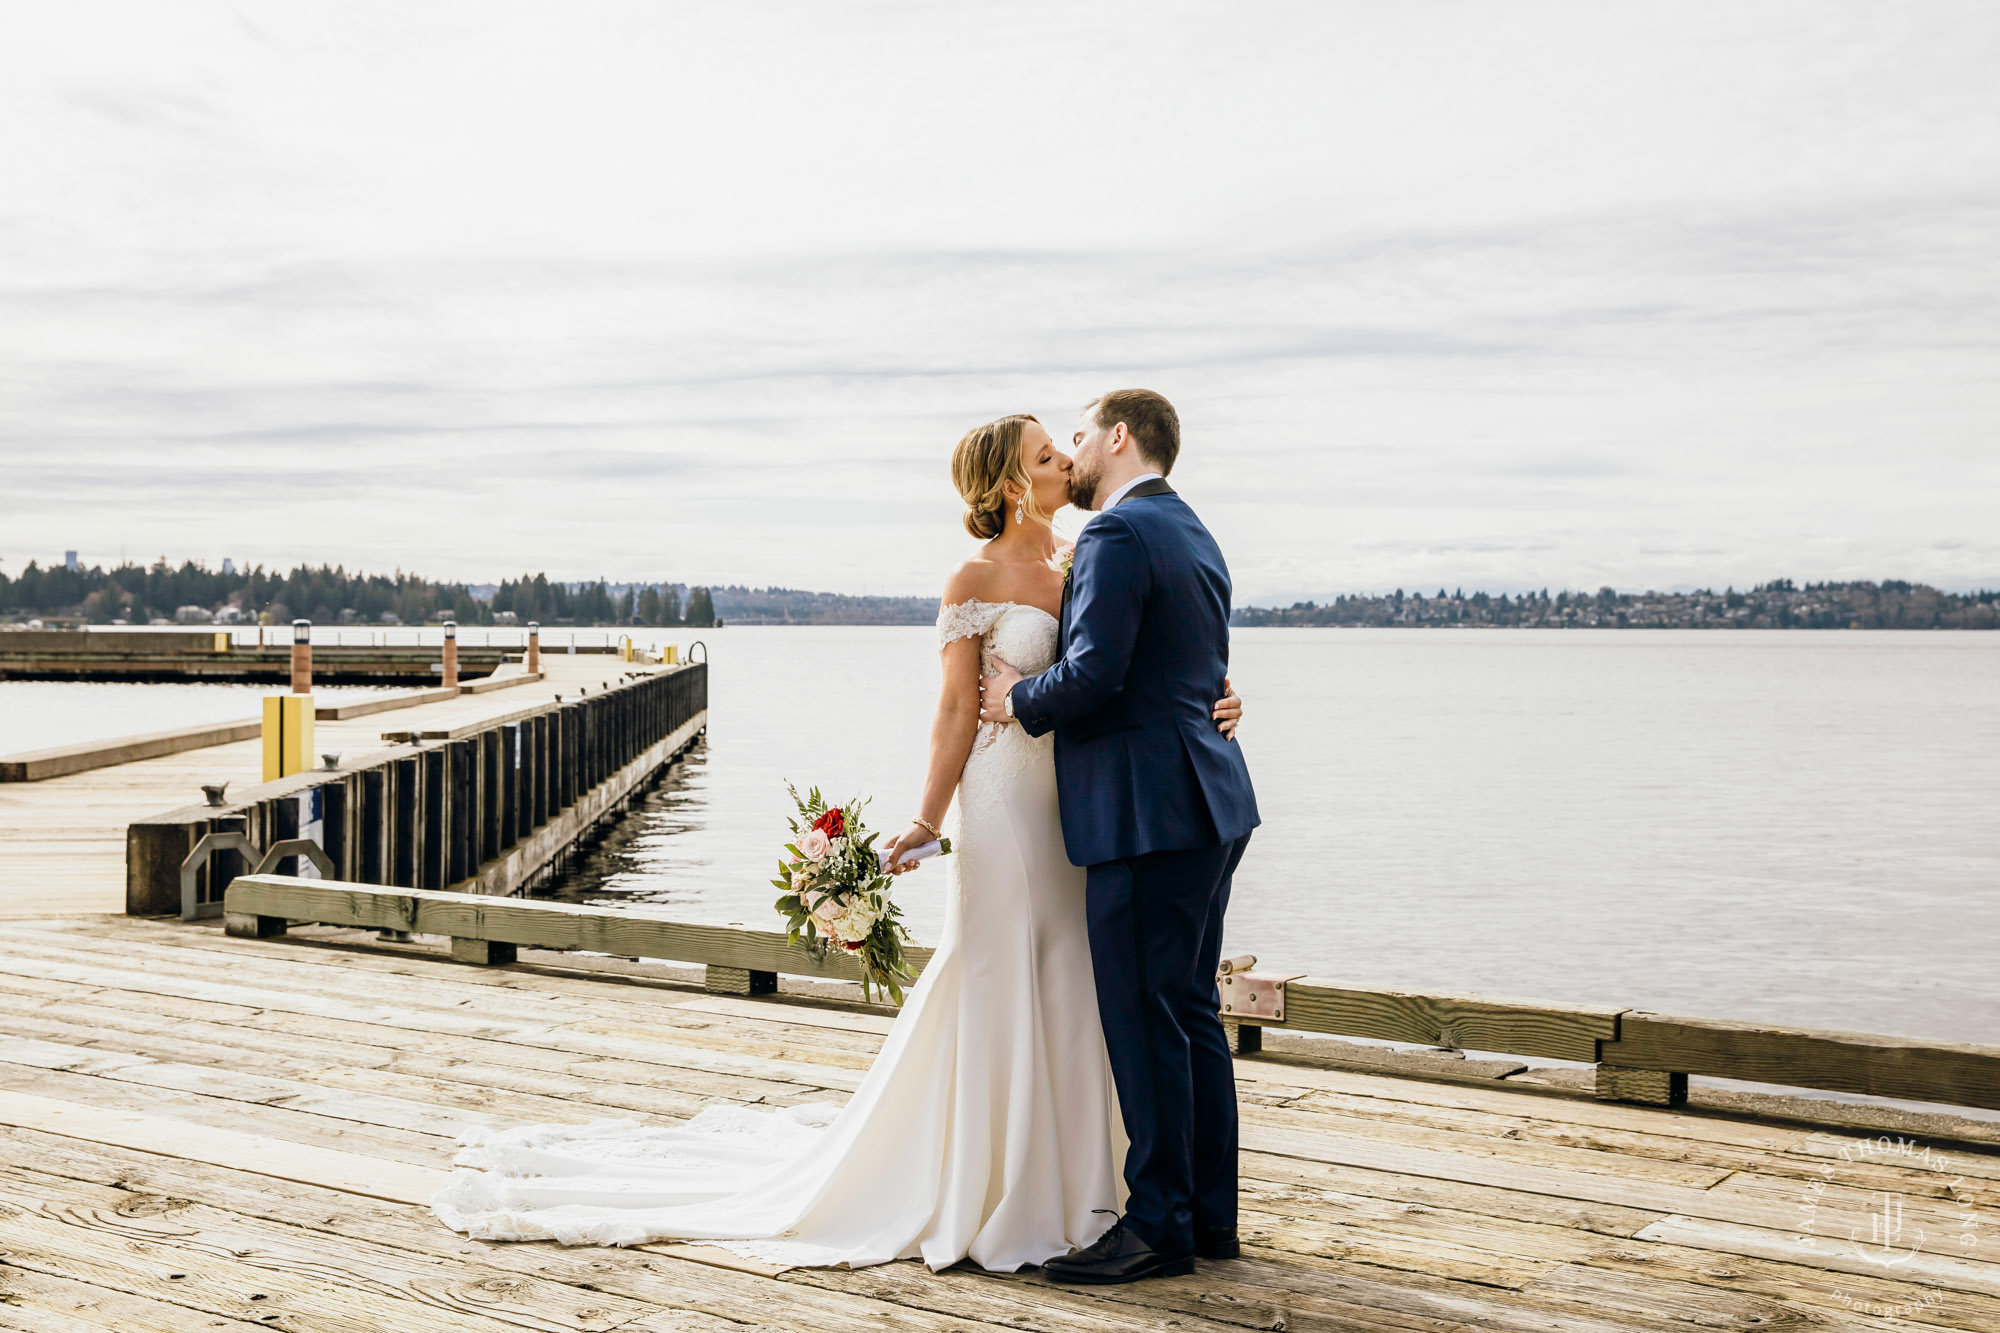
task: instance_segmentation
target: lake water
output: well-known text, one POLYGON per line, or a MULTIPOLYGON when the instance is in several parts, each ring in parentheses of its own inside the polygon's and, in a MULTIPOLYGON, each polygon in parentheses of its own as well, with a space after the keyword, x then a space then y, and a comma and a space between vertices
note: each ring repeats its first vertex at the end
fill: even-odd
MULTIPOLYGON (((2000 1043, 2000 633, 1238 630, 1232 675, 1250 710, 1242 735, 1264 817, 1238 876, 1227 944, 1278 966, 1357 984, 1475 992, 1974 1042, 2000 1043)), ((774 926, 769 886, 788 808, 784 780, 873 797, 872 825, 898 828, 914 807, 938 680, 929 629, 744 627, 702 632, 713 661, 708 739, 580 864, 564 896, 668 903, 694 919, 774 926)), ((932 939, 941 920, 940 874, 920 872, 898 882, 915 934, 932 939)))

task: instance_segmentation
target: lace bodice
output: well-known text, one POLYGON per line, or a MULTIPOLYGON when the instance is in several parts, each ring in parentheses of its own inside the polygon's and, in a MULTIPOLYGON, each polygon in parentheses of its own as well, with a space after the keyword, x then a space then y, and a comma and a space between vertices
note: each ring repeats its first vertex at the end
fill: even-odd
POLYGON ((1059 643, 1059 621, 1037 606, 1012 602, 991 603, 974 600, 942 607, 937 622, 941 647, 963 637, 982 636, 982 669, 990 668, 994 657, 1002 658, 1026 676, 1045 670, 1057 660, 1059 643))
MULTIPOLYGON (((990 674, 998 657, 1026 676, 1046 670, 1059 658, 1059 621, 1037 606, 1012 602, 987 603, 975 600, 943 607, 937 620, 941 647, 964 637, 981 636, 981 674, 990 674)), ((1011 784, 1033 764, 1052 765, 1053 737, 1030 738, 1019 725, 982 723, 963 771, 953 816, 954 824, 1003 800, 1011 784)))

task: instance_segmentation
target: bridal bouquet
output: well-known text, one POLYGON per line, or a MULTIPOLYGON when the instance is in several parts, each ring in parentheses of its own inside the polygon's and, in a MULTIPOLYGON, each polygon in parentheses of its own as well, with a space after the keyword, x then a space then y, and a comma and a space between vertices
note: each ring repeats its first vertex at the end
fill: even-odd
POLYGON ((851 954, 861 966, 865 997, 880 988, 897 1004, 903 1003, 903 987, 913 976, 904 958, 908 937, 900 922, 900 910, 890 898, 891 879, 873 845, 876 835, 868 831, 858 816, 866 800, 850 800, 845 807, 828 805, 816 787, 804 798, 788 783, 799 817, 788 820, 793 836, 780 860, 780 877, 771 882, 782 891, 775 908, 788 919, 788 940, 803 943, 819 957, 835 946, 851 954))

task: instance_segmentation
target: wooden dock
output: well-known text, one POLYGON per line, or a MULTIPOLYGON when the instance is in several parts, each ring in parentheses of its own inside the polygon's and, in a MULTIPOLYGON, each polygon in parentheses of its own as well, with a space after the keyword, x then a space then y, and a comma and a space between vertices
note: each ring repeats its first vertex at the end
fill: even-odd
MULTIPOLYGON (((261 741, 249 739, 26 783, 0 783, 0 918, 124 911, 127 880, 126 853, 128 828, 138 821, 200 800, 203 783, 229 782, 232 796, 261 782, 261 741)), ((503 717, 558 694, 574 699, 581 688, 596 693, 628 669, 610 655, 543 653, 543 682, 490 692, 448 696, 430 705, 318 722, 317 749, 354 756, 382 750, 385 731, 446 732, 503 717)))
POLYGON ((691 1246, 626 1250, 470 1242, 442 1228, 424 1208, 464 1126, 625 1116, 676 1122, 719 1100, 770 1106, 844 1099, 868 1065, 890 1021, 886 1012, 796 993, 748 999, 704 992, 697 971, 524 949, 511 967, 451 963, 437 937, 386 947, 369 931, 297 925, 286 939, 237 940, 204 925, 107 918, 11 921, 0 948, 0 1328, 32 1330, 686 1330, 690 1333, 1044 1330, 1048 1333, 1235 1333, 1247 1329, 1613 1333, 1618 1330, 2000 1330, 2000 1142, 1932 1142, 1932 1159, 1853 1152, 1859 1134, 1788 1119, 1611 1104, 1545 1087, 1384 1076, 1276 1050, 1240 1058, 1245 1256, 1180 1278, 1093 1291, 965 1269, 934 1275, 910 1261, 859 1271, 773 1270, 691 1246), (1869 1257, 1870 1226, 1898 1209, 1901 1247, 1869 1257))

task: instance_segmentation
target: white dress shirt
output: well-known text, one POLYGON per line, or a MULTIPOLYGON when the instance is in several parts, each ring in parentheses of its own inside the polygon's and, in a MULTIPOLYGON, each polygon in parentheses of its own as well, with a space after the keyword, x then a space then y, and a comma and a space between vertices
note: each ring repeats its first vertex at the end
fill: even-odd
POLYGON ((1117 489, 1101 507, 1100 512, 1109 510, 1115 507, 1126 497, 1129 492, 1148 480, 1163 480, 1162 474, 1155 472, 1148 472, 1132 479, 1117 489))

